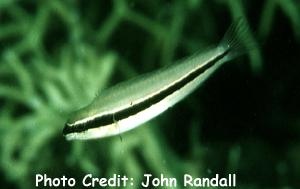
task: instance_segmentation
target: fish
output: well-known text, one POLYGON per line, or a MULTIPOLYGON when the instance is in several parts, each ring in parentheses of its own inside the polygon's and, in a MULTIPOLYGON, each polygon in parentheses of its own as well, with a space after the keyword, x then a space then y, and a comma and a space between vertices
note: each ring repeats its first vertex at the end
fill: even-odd
POLYGON ((125 81, 105 90, 95 97, 90 104, 74 112, 66 122, 63 130, 63 134, 66 140, 82 140, 95 139, 118 135, 135 128, 139 126, 164 112, 186 97, 196 89, 224 63, 244 54, 251 50, 247 36, 250 29, 242 17, 232 23, 222 39, 218 44, 207 49, 201 52, 198 52, 178 62, 149 73, 142 74, 132 79, 125 81))

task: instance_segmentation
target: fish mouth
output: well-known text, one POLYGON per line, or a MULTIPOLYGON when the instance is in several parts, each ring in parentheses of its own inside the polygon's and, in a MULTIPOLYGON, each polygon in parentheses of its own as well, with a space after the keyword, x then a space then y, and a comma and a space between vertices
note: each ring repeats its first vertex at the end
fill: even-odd
POLYGON ((65 136, 66 138, 67 135, 73 132, 74 128, 72 128, 72 126, 68 123, 67 122, 64 126, 62 133, 64 137, 65 136))
POLYGON ((78 132, 77 134, 75 131, 75 134, 73 130, 75 129, 67 123, 66 123, 63 129, 62 133, 66 140, 68 140, 68 141, 77 139, 78 132))

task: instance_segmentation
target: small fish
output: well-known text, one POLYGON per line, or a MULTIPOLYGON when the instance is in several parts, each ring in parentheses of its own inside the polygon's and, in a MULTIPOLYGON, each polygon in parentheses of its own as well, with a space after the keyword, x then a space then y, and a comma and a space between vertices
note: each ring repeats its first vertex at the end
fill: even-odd
POLYGON ((67 121, 63 130, 63 134, 67 140, 83 140, 101 138, 120 134, 136 127, 157 116, 181 100, 193 91, 215 71, 221 64, 247 52, 249 50, 246 37, 248 28, 243 19, 239 19, 231 25, 221 41, 216 47, 207 50, 201 53, 197 53, 186 59, 178 63, 147 74, 142 75, 130 80, 120 83, 115 86, 104 91, 100 94, 87 106, 73 113, 72 117, 67 121))

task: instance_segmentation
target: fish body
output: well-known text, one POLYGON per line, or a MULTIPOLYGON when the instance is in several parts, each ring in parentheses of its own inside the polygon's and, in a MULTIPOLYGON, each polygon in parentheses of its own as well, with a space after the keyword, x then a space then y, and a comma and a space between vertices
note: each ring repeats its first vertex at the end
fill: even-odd
POLYGON ((165 111, 181 100, 197 88, 204 81, 223 63, 232 59, 248 51, 243 43, 247 29, 244 20, 240 19, 231 25, 221 42, 216 47, 207 49, 206 51, 196 54, 184 60, 172 65, 118 84, 102 92, 87 106, 73 113, 65 125, 63 133, 67 140, 82 140, 100 138, 117 135, 132 129, 153 118, 165 111))

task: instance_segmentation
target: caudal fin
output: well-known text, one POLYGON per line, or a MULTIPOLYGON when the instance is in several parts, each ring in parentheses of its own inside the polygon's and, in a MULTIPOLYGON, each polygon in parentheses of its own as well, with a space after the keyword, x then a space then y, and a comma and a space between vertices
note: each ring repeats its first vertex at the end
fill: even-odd
POLYGON ((243 54, 247 52, 255 47, 255 43, 251 38, 250 34, 249 27, 246 22, 243 18, 240 18, 233 22, 225 34, 219 45, 219 47, 223 48, 224 50, 228 52, 228 53, 225 58, 228 60, 232 59, 243 54))

